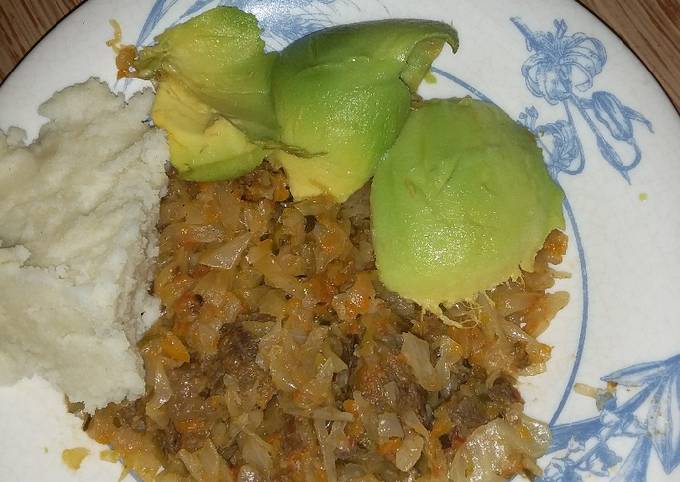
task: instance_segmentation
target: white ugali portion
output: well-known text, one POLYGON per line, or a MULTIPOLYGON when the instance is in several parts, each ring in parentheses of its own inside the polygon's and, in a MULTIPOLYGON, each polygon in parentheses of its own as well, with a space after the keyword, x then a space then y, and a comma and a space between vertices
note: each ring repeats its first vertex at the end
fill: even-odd
POLYGON ((23 132, 13 128, 6 134, 0 133, 0 383, 10 383, 37 373, 61 388, 72 401, 83 401, 88 412, 127 397, 133 400, 144 393, 142 362, 132 346, 159 315, 159 301, 147 293, 152 279, 152 265, 158 250, 157 225, 160 199, 168 182, 163 167, 169 155, 163 133, 144 124, 154 96, 148 91, 133 96, 127 104, 121 95, 113 95, 105 84, 91 80, 59 91, 39 109, 50 121, 41 129, 39 139, 27 146, 22 143, 23 132))

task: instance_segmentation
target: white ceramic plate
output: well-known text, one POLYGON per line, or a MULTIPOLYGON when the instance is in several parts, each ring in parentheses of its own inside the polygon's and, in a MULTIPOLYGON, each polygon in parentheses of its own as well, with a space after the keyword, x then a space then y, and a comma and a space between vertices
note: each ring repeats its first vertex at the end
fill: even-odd
MULTIPOLYGON (((620 482, 667 481, 679 479, 680 475, 680 393, 680 333, 677 303, 680 293, 680 119, 658 84, 615 35, 575 2, 476 0, 186 0, 90 0, 67 18, 39 44, 0 88, 0 130, 18 124, 34 136, 43 121, 36 113, 37 106, 58 89, 97 75, 119 90, 135 91, 141 82, 116 83, 113 54, 104 42, 113 35, 108 20, 119 20, 126 41, 145 45, 170 24, 218 4, 231 4, 257 15, 269 47, 277 49, 309 31, 333 24, 389 17, 431 18, 450 22, 458 29, 462 44, 456 56, 446 51, 435 63, 436 84, 423 86, 423 95, 443 97, 469 95, 490 99, 540 135, 549 169, 565 190, 570 248, 564 267, 574 275, 559 287, 569 291, 573 299, 541 339, 555 346, 547 372, 521 382, 529 414, 551 422, 554 432, 554 446, 541 463, 546 468, 543 481, 615 480, 620 482), (607 380, 618 383, 617 394, 602 407, 573 391, 574 382, 602 388, 607 380)), ((64 412, 62 395, 37 378, 0 389, 0 481, 116 481, 121 467, 98 459, 99 447, 80 432, 78 420, 64 412), (60 462, 62 449, 84 445, 92 450, 79 471, 71 471, 60 462)))

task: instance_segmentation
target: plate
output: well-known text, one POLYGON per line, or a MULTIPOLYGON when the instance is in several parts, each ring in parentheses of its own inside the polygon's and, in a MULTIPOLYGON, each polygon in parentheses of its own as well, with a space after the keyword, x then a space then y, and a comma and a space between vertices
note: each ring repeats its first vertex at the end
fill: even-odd
MULTIPOLYGON (((104 42, 112 37, 111 18, 121 23, 124 40, 143 46, 170 25, 219 4, 235 5, 258 16, 268 48, 278 49, 305 33, 333 24, 392 17, 430 18, 450 22, 458 29, 462 44, 456 56, 444 51, 433 66, 436 82, 423 85, 422 95, 444 97, 469 95, 492 101, 538 135, 550 173, 564 189, 570 248, 563 268, 573 275, 558 287, 570 291, 571 301, 541 339, 555 347, 546 373, 521 380, 528 414, 550 422, 553 430, 553 447, 540 463, 546 469, 542 481, 612 480, 631 482, 678 480, 680 459, 680 341, 676 303, 680 295, 680 119, 658 84, 622 42, 592 15, 574 2, 442 0, 207 0, 90 0, 70 15, 37 46, 0 88, 0 129, 18 124, 34 137, 43 121, 35 111, 55 90, 97 75, 128 95, 142 86, 140 81, 116 82, 113 54, 104 42), (618 386, 613 396, 599 402, 574 391, 576 383, 602 389, 609 381, 618 386)), ((37 377, 0 390, 0 479, 10 481, 116 481, 122 467, 99 460, 100 447, 83 434, 78 420, 64 412, 62 395, 37 377), (62 449, 85 445, 92 451, 78 471, 71 471, 61 461, 62 449)))

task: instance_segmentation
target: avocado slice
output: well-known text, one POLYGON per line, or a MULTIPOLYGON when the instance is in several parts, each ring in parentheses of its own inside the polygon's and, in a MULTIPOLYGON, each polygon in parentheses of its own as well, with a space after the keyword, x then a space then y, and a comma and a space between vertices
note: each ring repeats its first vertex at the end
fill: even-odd
POLYGON ((172 164, 182 179, 197 181, 211 181, 237 178, 253 170, 261 163, 266 154, 262 147, 251 142, 245 134, 233 124, 222 116, 213 108, 201 101, 179 82, 170 77, 159 83, 151 115, 155 125, 166 130, 172 164))
POLYGON ((134 70, 130 76, 157 81, 161 84, 170 79, 182 84, 192 94, 202 102, 212 108, 255 141, 267 142, 278 139, 278 131, 270 88, 271 72, 277 53, 265 53, 256 17, 233 7, 216 7, 180 24, 166 30, 155 39, 155 45, 140 50, 132 66, 134 70))
POLYGON ((277 151, 273 156, 287 171, 292 194, 297 199, 326 194, 342 202, 364 184, 373 174, 377 161, 393 143, 409 114, 412 95, 446 42, 455 52, 458 43, 456 31, 450 25, 440 22, 417 20, 385 20, 338 26, 315 32, 292 43, 282 51, 274 67, 272 79, 276 117, 280 126, 280 140, 287 145, 294 146, 310 154, 304 157, 288 150, 277 151))
POLYGON ((371 189, 372 233, 379 277, 386 287, 436 313, 441 305, 471 298, 477 293, 520 274, 520 268, 532 269, 534 256, 551 230, 564 227, 562 208, 563 192, 549 176, 533 135, 514 121, 496 106, 470 98, 426 101, 410 116, 397 140, 377 168, 371 189))

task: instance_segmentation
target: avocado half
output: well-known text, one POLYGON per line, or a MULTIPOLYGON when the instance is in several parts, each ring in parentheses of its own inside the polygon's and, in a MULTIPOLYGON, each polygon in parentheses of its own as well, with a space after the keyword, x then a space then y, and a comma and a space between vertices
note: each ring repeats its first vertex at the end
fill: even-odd
POLYGON ((532 270, 535 255, 552 229, 564 227, 562 208, 563 192, 549 176, 533 134, 518 124, 496 106, 470 98, 426 101, 411 114, 397 140, 378 167, 372 184, 371 203, 374 247, 379 275, 385 286, 435 312, 440 306, 471 298, 479 292, 520 274, 520 269, 532 270))

